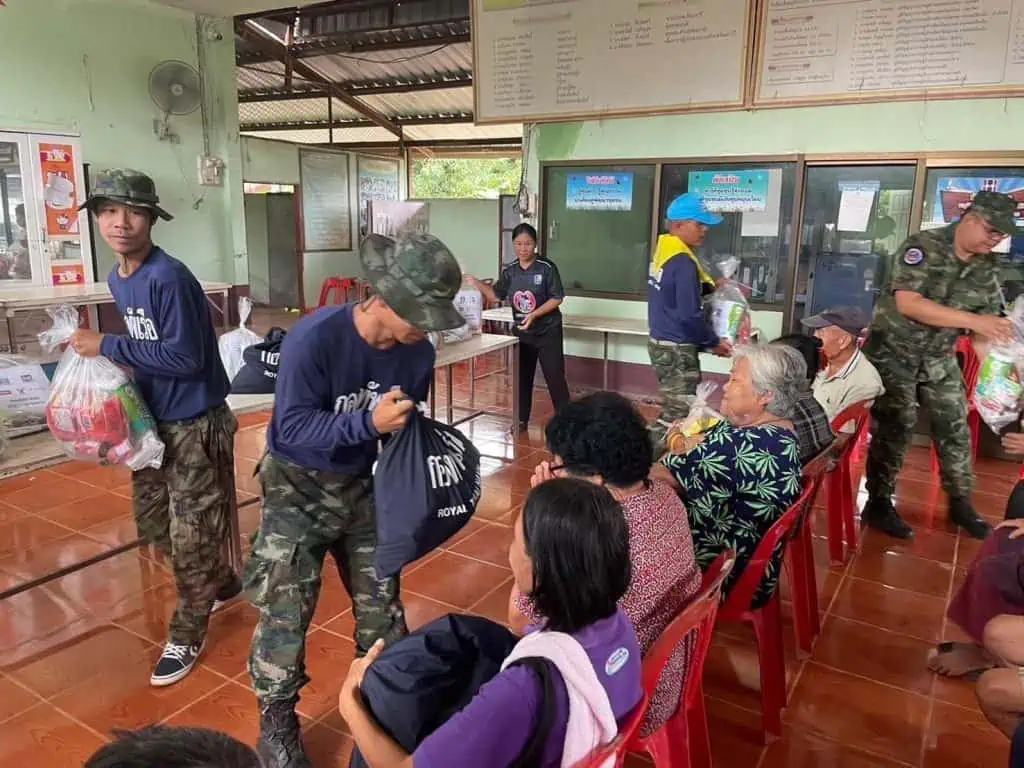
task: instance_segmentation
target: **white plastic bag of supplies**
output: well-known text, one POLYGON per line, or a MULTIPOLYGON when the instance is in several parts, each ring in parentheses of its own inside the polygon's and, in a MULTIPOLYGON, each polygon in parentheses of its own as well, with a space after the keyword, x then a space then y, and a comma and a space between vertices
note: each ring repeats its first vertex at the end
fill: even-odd
POLYGON ((719 386, 709 382, 704 382, 698 385, 696 395, 687 397, 686 400, 690 407, 688 415, 671 426, 666 436, 666 445, 671 453, 682 453, 687 439, 693 438, 709 430, 722 421, 723 417, 719 412, 710 406, 709 399, 719 386))
POLYGON ((738 282, 734 278, 740 266, 740 260, 732 255, 719 262, 718 266, 724 280, 711 296, 709 301, 711 326, 718 337, 731 343, 748 343, 751 331, 751 321, 748 301, 738 282))
MULTIPOLYGON (((67 454, 73 459, 103 464, 125 465, 134 471, 161 467, 165 446, 157 435, 155 422, 137 387, 123 370, 105 356, 82 357, 69 346, 64 352, 54 374, 46 407, 46 420, 50 431, 67 454)), ((55 321, 52 328, 39 334, 40 345, 48 352, 69 341, 77 328, 79 320, 78 312, 73 306, 61 305, 46 310, 55 321)))
POLYGON ((238 302, 238 307, 240 323, 238 328, 220 336, 218 342, 219 353, 229 380, 233 380, 243 365, 243 353, 246 348, 263 341, 262 337, 247 328, 246 324, 251 314, 252 308, 252 301, 247 297, 241 297, 238 302))
POLYGON ((1021 371, 1024 365, 1024 297, 1018 297, 1009 315, 1016 332, 1016 339, 1012 343, 992 344, 982 362, 975 388, 974 401, 979 414, 984 422, 997 434, 1004 428, 1019 419, 1024 400, 1024 385, 1021 378, 1021 371))
POLYGON ((459 328, 444 332, 445 341, 451 343, 465 340, 475 335, 480 335, 482 327, 483 295, 476 289, 464 285, 457 293, 453 301, 457 310, 467 323, 459 328))

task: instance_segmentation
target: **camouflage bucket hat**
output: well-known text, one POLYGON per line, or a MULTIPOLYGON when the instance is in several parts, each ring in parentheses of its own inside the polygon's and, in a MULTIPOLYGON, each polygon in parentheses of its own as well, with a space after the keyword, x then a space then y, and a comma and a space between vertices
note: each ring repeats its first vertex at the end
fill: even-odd
POLYGON ((360 259, 367 279, 384 302, 404 320, 425 332, 436 332, 455 329, 466 323, 455 307, 453 300, 462 285, 462 274, 458 263, 443 242, 429 234, 408 234, 397 240, 371 233, 360 245, 360 259))
POLYGON ((1017 201, 1009 195, 997 192, 987 191, 980 191, 975 196, 965 213, 973 213, 981 217, 993 228, 1006 235, 1012 234, 1016 228, 1014 215, 1017 209, 1017 201))
POLYGON ((130 169, 112 169, 98 172, 91 189, 89 198, 80 206, 79 210, 86 208, 94 212, 96 203, 102 200, 108 200, 136 207, 147 208, 166 221, 170 221, 174 218, 159 206, 159 200, 153 180, 142 172, 130 169))

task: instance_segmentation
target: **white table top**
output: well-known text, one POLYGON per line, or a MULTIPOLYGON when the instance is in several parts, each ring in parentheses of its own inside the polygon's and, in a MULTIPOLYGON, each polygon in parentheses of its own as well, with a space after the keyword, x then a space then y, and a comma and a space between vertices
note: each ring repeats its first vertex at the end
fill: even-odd
POLYGON ((515 337, 496 334, 482 334, 466 340, 445 345, 441 347, 436 356, 435 368, 441 368, 515 345, 519 342, 515 337))
MULTIPOLYGON (((628 335, 649 336, 649 329, 646 319, 638 318, 621 318, 591 315, 574 314, 562 312, 563 327, 568 329, 628 335)), ((484 311, 482 315, 483 320, 507 324, 511 324, 513 320, 511 307, 501 307, 484 311)))
MULTIPOLYGON (((35 309, 65 303, 75 305, 106 303, 113 300, 108 286, 104 281, 73 285, 28 286, 17 288, 0 288, 0 310, 6 311, 35 309)), ((232 284, 226 283, 200 281, 205 294, 220 293, 230 290, 232 284)))

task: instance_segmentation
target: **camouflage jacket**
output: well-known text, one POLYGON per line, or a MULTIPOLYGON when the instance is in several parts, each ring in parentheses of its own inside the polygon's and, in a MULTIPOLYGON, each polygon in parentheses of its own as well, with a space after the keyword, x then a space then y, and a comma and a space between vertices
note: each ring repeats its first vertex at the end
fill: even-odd
POLYGON ((915 369, 929 359, 950 357, 957 338, 965 332, 958 328, 936 328, 919 323, 900 314, 895 306, 895 291, 911 291, 946 307, 975 313, 998 315, 1001 309, 999 278, 1000 263, 998 254, 975 255, 966 263, 956 257, 953 243, 956 223, 940 229, 912 234, 893 255, 873 316, 867 348, 868 356, 884 356, 896 359, 915 369))

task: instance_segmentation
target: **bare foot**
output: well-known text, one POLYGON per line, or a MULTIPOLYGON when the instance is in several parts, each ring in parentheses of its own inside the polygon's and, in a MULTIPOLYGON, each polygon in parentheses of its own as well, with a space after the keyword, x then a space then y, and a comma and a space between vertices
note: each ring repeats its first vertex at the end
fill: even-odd
POLYGON ((972 643, 944 642, 938 645, 929 656, 928 667, 931 671, 946 677, 961 677, 974 679, 983 672, 999 665, 981 646, 972 643))

